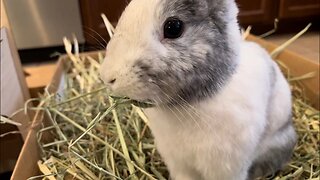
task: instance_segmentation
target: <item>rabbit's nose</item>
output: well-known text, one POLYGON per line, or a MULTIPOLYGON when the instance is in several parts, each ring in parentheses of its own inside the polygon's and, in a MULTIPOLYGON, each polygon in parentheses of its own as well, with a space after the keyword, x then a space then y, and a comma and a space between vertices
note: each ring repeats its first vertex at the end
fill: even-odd
POLYGON ((102 75, 102 79, 106 85, 110 87, 114 86, 115 82, 116 84, 117 78, 116 77, 109 74, 107 76, 105 73, 103 77, 102 75))
POLYGON ((116 78, 112 78, 114 79, 111 79, 107 81, 109 85, 110 84, 111 85, 115 83, 116 82, 116 78))
POLYGON ((117 79, 116 80, 116 76, 115 73, 108 72, 104 70, 101 69, 100 72, 100 76, 104 83, 108 86, 113 86, 115 83, 117 79))

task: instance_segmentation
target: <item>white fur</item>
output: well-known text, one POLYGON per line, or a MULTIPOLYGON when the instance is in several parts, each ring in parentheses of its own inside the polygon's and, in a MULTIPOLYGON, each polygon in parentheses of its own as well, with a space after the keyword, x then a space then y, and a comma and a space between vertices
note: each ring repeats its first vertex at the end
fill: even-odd
MULTIPOLYGON (((256 154, 260 139, 267 124, 266 113, 267 102, 270 89, 270 80, 268 68, 269 64, 273 62, 262 48, 252 43, 242 41, 241 46, 239 68, 237 73, 233 76, 231 81, 218 96, 212 98, 183 110, 171 109, 147 109, 146 112, 150 119, 150 126, 155 137, 158 149, 168 166, 173 177, 178 180, 199 179, 197 172, 201 172, 202 178, 210 180, 214 179, 221 180, 242 180, 246 179, 248 169, 252 162, 260 153, 256 154), (190 114, 186 113, 188 110, 190 114)), ((278 73, 277 78, 281 79, 276 86, 276 91, 281 93, 277 96, 279 104, 272 109, 288 109, 290 106, 290 93, 287 84, 284 80, 277 67, 273 63, 278 73)), ((278 126, 285 123, 280 121, 287 118, 277 117, 288 113, 281 113, 275 112, 273 115, 274 120, 269 122, 274 126, 278 126)), ((259 149, 265 149, 268 147, 262 147, 259 149)), ((280 138, 278 141, 286 140, 280 138)))
MULTIPOLYGON (((196 104, 184 104, 179 107, 163 108, 159 107, 145 110, 150 120, 150 127, 154 135, 159 152, 164 159, 174 180, 245 180, 250 166, 255 159, 274 144, 284 144, 288 137, 286 133, 273 135, 260 142, 263 133, 267 127, 270 133, 274 133, 278 127, 284 124, 290 111, 290 94, 289 87, 276 64, 272 61, 266 51, 256 44, 242 41, 240 35, 235 15, 238 11, 233 1, 229 0, 230 6, 229 23, 226 30, 230 40, 233 45, 238 58, 238 68, 227 84, 213 97, 196 104), (272 80, 270 75, 271 71, 270 65, 275 68, 277 81, 274 86, 274 93, 271 94, 272 80), (268 100, 272 97, 270 120, 267 119, 268 100)), ((116 93, 138 99, 146 99, 150 97, 157 96, 157 92, 150 91, 146 85, 140 83, 135 75, 132 66, 138 59, 145 57, 161 56, 169 52, 162 44, 158 32, 162 25, 157 7, 161 4, 161 0, 133 0, 129 5, 121 18, 114 37, 108 46, 107 57, 101 68, 102 79, 107 82, 116 77, 118 81, 111 87, 116 93), (130 19, 134 19, 133 24, 130 19)), ((162 68, 161 62, 150 62, 154 68, 162 68)))
MULTIPOLYGON (((151 91, 143 91, 145 85, 139 84, 132 65, 139 59, 144 57, 162 55, 167 51, 161 43, 157 33, 155 34, 157 29, 160 29, 162 22, 158 22, 159 12, 155 11, 161 2, 160 0, 133 0, 128 6, 121 17, 114 36, 108 44, 106 56, 101 68, 101 77, 106 83, 114 78, 117 78, 117 83, 112 88, 118 95, 125 95, 137 99, 147 96, 155 96, 151 91), (136 19, 133 21, 128 21, 128 19, 136 19), (112 51, 108 51, 108 49, 112 49, 112 51)), ((154 63, 159 63, 154 66, 160 68, 163 66, 158 62, 154 63)))

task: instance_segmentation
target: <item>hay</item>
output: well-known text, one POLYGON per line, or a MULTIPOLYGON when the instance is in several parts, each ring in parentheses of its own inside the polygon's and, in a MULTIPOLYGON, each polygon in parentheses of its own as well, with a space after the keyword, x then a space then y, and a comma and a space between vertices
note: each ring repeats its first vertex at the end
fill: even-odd
POLYGON ((14 121, 9 118, 6 117, 1 115, 0 118, 0 124, 8 124, 16 126, 20 126, 23 124, 14 121))
MULTIPOLYGON (((29 178, 34 179, 42 178, 51 180, 62 179, 140 179, 169 179, 169 174, 155 147, 154 140, 148 127, 148 120, 140 107, 150 107, 150 103, 141 103, 127 98, 111 97, 101 81, 98 74, 99 64, 102 60, 103 55, 99 54, 97 59, 86 56, 80 56, 77 49, 72 53, 72 44, 65 38, 66 49, 70 60, 65 62, 65 67, 64 89, 54 94, 46 92, 41 98, 41 102, 38 111, 43 111, 50 122, 49 126, 43 122, 43 127, 38 133, 38 141, 42 154, 42 161, 37 162, 42 175, 29 178)), ((292 160, 288 166, 276 176, 266 179, 318 179, 320 171, 319 160, 319 112, 308 104, 299 81, 310 77, 314 74, 290 79, 291 87, 293 94, 293 119, 299 138, 292 160)), ((108 31, 114 31, 110 26, 108 31)), ((76 48, 78 42, 74 41, 76 48)))
MULTIPOLYGON (((71 54, 71 43, 66 39, 64 39, 67 53, 71 60, 65 62, 65 82, 63 91, 54 94, 46 93, 42 98, 41 106, 39 110, 44 111, 51 125, 45 127, 38 132, 38 141, 42 152, 43 160, 38 163, 39 168, 46 178, 51 179, 63 179, 67 178, 86 179, 123 179, 127 178, 134 179, 161 179, 163 173, 166 177, 168 173, 159 155, 156 151, 151 133, 147 126, 147 122, 140 107, 149 107, 153 104, 140 102, 126 98, 110 97, 108 92, 99 77, 98 72, 99 67, 97 63, 93 62, 91 57, 80 57, 77 53, 71 54)), ((103 56, 99 55, 98 62, 101 61, 103 56)))

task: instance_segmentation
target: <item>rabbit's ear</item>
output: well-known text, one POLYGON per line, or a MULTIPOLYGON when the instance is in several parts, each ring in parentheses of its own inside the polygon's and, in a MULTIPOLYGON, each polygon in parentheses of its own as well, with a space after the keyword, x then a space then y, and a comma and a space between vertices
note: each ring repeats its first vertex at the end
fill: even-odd
POLYGON ((160 18, 166 17, 170 17, 175 16, 180 18, 186 22, 192 22, 190 23, 196 22, 194 23, 199 22, 206 18, 209 14, 209 10, 207 0, 162 0, 162 5, 159 9, 161 13, 160 18))
POLYGON ((224 17, 233 18, 233 19, 237 17, 238 11, 238 9, 235 0, 204 0, 208 2, 207 3, 209 8, 210 14, 212 16, 217 16, 224 17))
POLYGON ((178 15, 183 17, 187 17, 184 19, 188 19, 192 18, 197 21, 209 16, 213 20, 221 19, 225 21, 226 22, 236 20, 238 12, 238 9, 235 0, 167 0, 163 1, 163 8, 161 11, 163 11, 163 16, 178 15))

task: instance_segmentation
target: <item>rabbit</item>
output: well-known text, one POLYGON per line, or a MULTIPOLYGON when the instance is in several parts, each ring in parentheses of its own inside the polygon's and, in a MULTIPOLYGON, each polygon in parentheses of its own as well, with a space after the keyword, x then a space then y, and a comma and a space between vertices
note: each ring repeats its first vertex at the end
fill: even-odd
POLYGON ((260 176, 273 175, 289 162, 296 142, 296 136, 291 117, 291 94, 289 86, 280 69, 265 50, 257 44, 243 40, 241 34, 237 19, 238 9, 234 0, 132 0, 127 7, 120 18, 113 37, 107 45, 105 58, 100 69, 101 78, 114 94, 129 97, 136 100, 153 102, 156 106, 144 110, 149 120, 149 125, 155 139, 156 147, 168 168, 172 180, 242 180, 253 179, 260 176))

